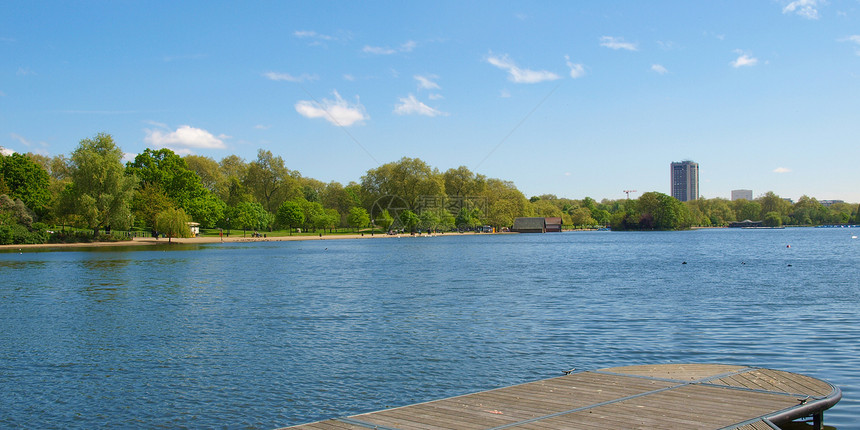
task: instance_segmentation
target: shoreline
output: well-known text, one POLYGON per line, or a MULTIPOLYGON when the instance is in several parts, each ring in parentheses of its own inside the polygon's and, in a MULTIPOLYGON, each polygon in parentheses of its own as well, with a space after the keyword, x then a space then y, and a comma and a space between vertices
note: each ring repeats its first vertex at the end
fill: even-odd
MULTIPOLYGON (((317 236, 289 236, 263 237, 215 237, 211 236, 187 238, 172 238, 170 244, 205 244, 228 243, 267 242, 356 239, 419 237, 462 236, 480 234, 473 232, 466 232, 460 233, 448 232, 429 236, 425 234, 420 235, 402 234, 393 235, 383 234, 336 234, 317 236)), ((22 244, 0 245, 0 252, 29 249, 53 249, 86 248, 128 246, 141 246, 164 245, 168 244, 168 239, 164 238, 158 239, 150 237, 136 237, 129 241, 107 242, 74 243, 22 244)))

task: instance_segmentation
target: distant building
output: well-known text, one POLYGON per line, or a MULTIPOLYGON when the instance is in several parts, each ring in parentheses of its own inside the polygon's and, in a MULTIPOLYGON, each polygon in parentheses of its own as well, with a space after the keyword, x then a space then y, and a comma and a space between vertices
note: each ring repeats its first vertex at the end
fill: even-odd
POLYGON ((562 217, 546 217, 545 220, 545 232, 562 232, 562 217))
POLYGON ((737 190, 731 190, 731 201, 742 199, 749 200, 749 201, 753 200, 753 194, 752 190, 742 189, 737 190))
POLYGON ((683 202, 697 199, 699 195, 699 164, 692 161, 687 160, 680 162, 671 162, 670 173, 671 196, 683 202))
POLYGON ((546 232, 546 218, 540 217, 519 217, 514 220, 512 231, 523 233, 542 233, 546 232))
POLYGON ((819 200, 819 203, 824 206, 827 207, 837 203, 844 203, 844 201, 842 200, 819 200))

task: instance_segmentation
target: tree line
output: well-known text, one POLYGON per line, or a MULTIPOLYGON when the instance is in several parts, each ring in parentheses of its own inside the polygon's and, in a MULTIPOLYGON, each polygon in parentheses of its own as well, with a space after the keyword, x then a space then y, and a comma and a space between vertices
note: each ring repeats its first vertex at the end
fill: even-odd
POLYGON ((64 237, 65 226, 91 230, 93 237, 131 229, 182 235, 185 221, 196 221, 204 229, 220 228, 265 231, 280 229, 311 231, 339 229, 390 228, 439 230, 466 229, 481 225, 510 228, 517 216, 560 217, 567 226, 583 227, 612 225, 613 230, 670 230, 701 226, 724 226, 733 221, 764 220, 771 224, 808 225, 859 222, 857 207, 838 203, 828 207, 805 195, 794 205, 771 192, 754 200, 700 199, 684 203, 659 192, 644 193, 636 200, 565 199, 550 194, 526 198, 512 182, 475 173, 463 166, 442 172, 419 159, 406 157, 369 170, 356 183, 325 182, 304 176, 297 170, 288 169, 282 157, 261 148, 252 162, 232 154, 219 160, 199 155, 180 156, 169 149, 146 149, 131 161, 122 163, 123 152, 110 135, 102 133, 82 140, 70 156, 29 154, 0 155, 0 243, 42 243, 64 237))

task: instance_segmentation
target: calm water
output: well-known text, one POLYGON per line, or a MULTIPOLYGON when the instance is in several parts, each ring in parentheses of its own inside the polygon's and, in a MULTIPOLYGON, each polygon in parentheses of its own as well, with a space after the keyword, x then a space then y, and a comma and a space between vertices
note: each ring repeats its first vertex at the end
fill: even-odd
POLYGON ((754 365, 798 372, 825 379, 843 388, 844 399, 824 416, 826 424, 841 429, 857 428, 860 421, 860 247, 860 229, 787 229, 783 230, 712 230, 658 233, 618 233, 606 232, 232 244, 186 247, 0 253, 0 427, 272 428, 424 401, 559 375, 564 370, 651 363, 708 362, 754 365))

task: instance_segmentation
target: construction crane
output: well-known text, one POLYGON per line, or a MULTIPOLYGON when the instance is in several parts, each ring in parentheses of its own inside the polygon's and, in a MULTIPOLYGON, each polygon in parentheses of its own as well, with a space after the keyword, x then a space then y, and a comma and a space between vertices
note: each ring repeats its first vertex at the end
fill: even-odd
POLYGON ((634 193, 638 191, 636 190, 623 190, 624 193, 626 193, 628 201, 630 197, 629 196, 631 192, 634 193))

